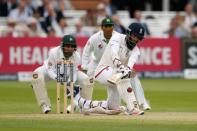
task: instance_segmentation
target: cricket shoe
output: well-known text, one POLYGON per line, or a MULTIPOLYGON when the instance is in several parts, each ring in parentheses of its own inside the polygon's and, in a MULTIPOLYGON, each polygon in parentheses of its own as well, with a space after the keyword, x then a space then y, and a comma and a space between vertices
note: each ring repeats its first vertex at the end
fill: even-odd
POLYGON ((91 113, 100 114, 115 115, 119 114, 123 111, 119 110, 111 110, 105 109, 102 107, 98 106, 93 108, 87 109, 82 109, 82 111, 81 112, 85 115, 90 115, 91 113))
POLYGON ((144 111, 141 111, 141 110, 137 108, 133 108, 130 112, 128 109, 126 109, 125 114, 128 115, 144 115, 144 111))
POLYGON ((146 102, 142 105, 144 111, 145 110, 151 110, 151 109, 150 105, 146 102))
MULTIPOLYGON (((79 108, 77 103, 74 99, 74 111, 75 111, 79 108)), ((68 105, 67 109, 67 113, 70 113, 71 111, 71 105, 68 105)))
POLYGON ((49 106, 45 104, 43 104, 42 107, 42 111, 44 114, 48 114, 51 110, 50 106, 49 106))
POLYGON ((122 111, 121 109, 114 110, 111 110, 105 109, 105 114, 110 115, 117 115, 123 112, 122 111))

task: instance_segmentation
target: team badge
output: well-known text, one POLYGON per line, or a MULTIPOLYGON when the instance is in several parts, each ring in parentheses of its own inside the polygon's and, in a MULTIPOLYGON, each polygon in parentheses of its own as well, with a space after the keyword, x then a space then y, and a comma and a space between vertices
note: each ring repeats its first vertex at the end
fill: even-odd
POLYGON ((38 74, 36 73, 34 73, 33 76, 34 79, 37 79, 38 78, 38 74))
POLYGON ((102 49, 104 47, 102 46, 104 45, 100 44, 99 43, 98 48, 102 49))

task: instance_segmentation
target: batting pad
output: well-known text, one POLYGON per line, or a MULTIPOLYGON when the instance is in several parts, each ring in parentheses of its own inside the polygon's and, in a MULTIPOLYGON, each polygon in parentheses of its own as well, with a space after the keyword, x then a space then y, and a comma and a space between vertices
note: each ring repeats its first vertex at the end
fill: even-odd
POLYGON ((127 108, 130 112, 135 106, 136 108, 136 98, 132 87, 130 81, 130 79, 121 79, 121 80, 117 82, 117 87, 119 94, 122 99, 126 104, 127 106, 127 108))
POLYGON ((37 101, 39 105, 40 106, 44 104, 49 105, 47 106, 51 106, 50 101, 48 97, 48 94, 46 88, 44 79, 44 75, 40 73, 33 73, 32 77, 32 81, 31 81, 33 88, 37 101))
POLYGON ((140 105, 144 104, 146 101, 143 88, 139 79, 137 75, 133 78, 131 78, 131 84, 134 90, 139 106, 140 105))
POLYGON ((88 78, 89 79, 85 79, 82 83, 81 87, 82 87, 80 91, 81 98, 82 97, 86 99, 91 100, 92 99, 93 89, 93 84, 94 84, 93 80, 92 80, 88 78))

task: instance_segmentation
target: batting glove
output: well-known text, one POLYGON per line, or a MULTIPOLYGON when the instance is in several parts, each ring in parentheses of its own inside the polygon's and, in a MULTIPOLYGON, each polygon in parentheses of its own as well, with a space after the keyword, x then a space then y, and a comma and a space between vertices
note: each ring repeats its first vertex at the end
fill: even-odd
POLYGON ((136 71, 132 69, 131 69, 128 67, 121 66, 118 71, 120 73, 122 73, 122 79, 127 78, 134 78, 136 75, 136 71))

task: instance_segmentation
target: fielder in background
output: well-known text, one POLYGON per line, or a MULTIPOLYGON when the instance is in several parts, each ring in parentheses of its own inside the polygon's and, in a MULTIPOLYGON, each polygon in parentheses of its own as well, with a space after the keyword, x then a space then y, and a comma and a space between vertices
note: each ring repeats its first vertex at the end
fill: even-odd
POLYGON ((113 34, 110 40, 108 45, 107 45, 103 55, 95 72, 95 79, 107 87, 107 92, 108 96, 107 101, 95 101, 85 100, 77 94, 76 98, 80 106, 85 109, 85 112, 94 113, 99 113, 99 112, 111 114, 116 114, 120 113, 121 109, 121 100, 125 101, 126 106, 125 113, 129 115, 141 115, 145 112, 139 109, 139 102, 143 102, 141 101, 137 101, 133 90, 139 93, 137 88, 141 88, 140 94, 143 99, 145 103, 144 93, 138 78, 133 68, 134 65, 138 59, 140 52, 137 46, 144 38, 144 29, 142 25, 138 23, 133 23, 128 27, 126 35, 118 33, 113 34))
MULTIPOLYGON (((92 79, 94 75, 96 68, 102 57, 106 47, 111 37, 115 35, 116 37, 119 33, 115 31, 114 30, 114 24, 112 20, 113 19, 106 17, 108 18, 103 19, 101 24, 101 28, 102 30, 96 33, 90 37, 85 46, 83 51, 82 60, 82 69, 87 71, 87 75, 92 79)), ((143 110, 150 110, 151 108, 147 102, 145 98, 143 89, 140 81, 137 75, 136 75, 134 79, 131 79, 132 86, 133 86, 138 103, 143 110)), ((109 55, 110 51, 107 51, 107 55, 109 55)), ((136 57, 138 57, 138 54, 136 54, 136 57)), ((129 35, 128 33, 127 35, 129 35)), ((136 59, 135 57, 134 59, 136 59)))
POLYGON ((113 34, 118 33, 112 29, 114 29, 114 24, 111 18, 106 18, 102 20, 101 26, 101 30, 91 36, 88 40, 83 50, 82 59, 82 66, 81 66, 84 71, 87 71, 87 75, 92 78, 94 78, 94 74, 97 66, 98 66, 100 60, 110 39, 113 34))
MULTIPOLYGON (((112 35, 116 33, 117 32, 113 30, 114 28, 114 24, 111 18, 106 18, 102 20, 101 26, 101 30, 91 36, 88 40, 83 50, 82 57, 82 63, 81 67, 84 72, 88 75, 92 84, 90 88, 92 89, 92 92, 83 92, 81 89, 81 93, 84 96, 89 95, 87 96, 92 96, 93 88, 94 79, 94 75, 96 68, 97 67, 99 62, 108 43, 112 35)), ((84 97, 87 99, 91 100, 93 98, 84 97)))
MULTIPOLYGON (((80 56, 78 52, 76 51, 77 47, 76 41, 74 37, 70 35, 66 35, 62 38, 60 46, 55 47, 50 50, 49 52, 49 56, 47 60, 45 60, 43 65, 39 67, 33 72, 32 79, 31 83, 32 83, 33 90, 35 94, 37 101, 39 105, 42 109, 42 112, 46 114, 47 113, 51 111, 51 105, 46 88, 46 82, 50 80, 56 80, 57 78, 57 63, 61 60, 70 60, 73 62, 74 66, 74 70, 73 72, 74 78, 73 82, 79 85, 81 86, 79 87, 84 88, 81 90, 87 90, 88 93, 89 88, 86 88, 89 81, 89 80, 88 76, 84 73, 78 70, 78 65, 80 65, 80 56)), ((61 66, 60 69, 60 73, 63 77, 64 70, 63 72, 63 66, 61 66)), ((80 96, 84 97, 83 95, 80 96)))

